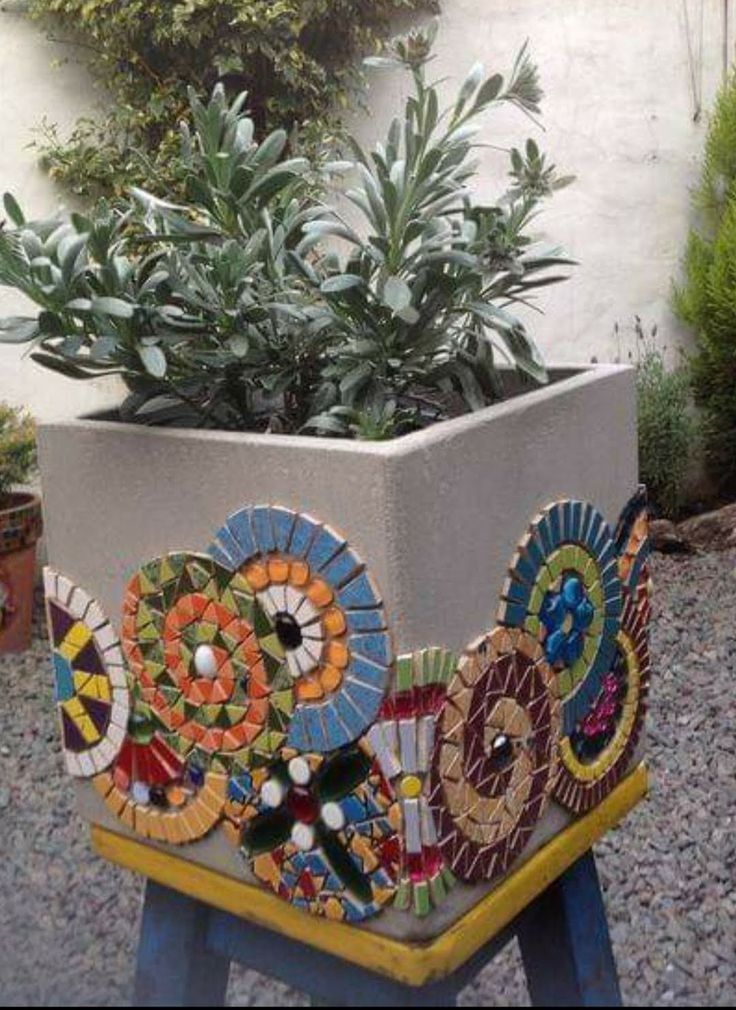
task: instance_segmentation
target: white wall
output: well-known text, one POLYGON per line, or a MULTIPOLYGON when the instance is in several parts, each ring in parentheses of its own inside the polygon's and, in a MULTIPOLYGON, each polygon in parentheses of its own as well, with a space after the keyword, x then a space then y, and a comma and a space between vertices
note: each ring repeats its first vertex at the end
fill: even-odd
MULTIPOLYGON (((75 47, 51 43, 42 30, 10 5, 5 10, 0 3, 0 193, 12 191, 28 216, 39 217, 53 212, 63 198, 38 166, 36 153, 27 147, 34 140, 34 130, 44 117, 59 124, 63 133, 80 115, 89 115, 98 98, 91 81, 77 61, 78 52, 75 47)), ((27 348, 0 344, 0 399, 26 406, 37 418, 52 419, 75 415, 118 400, 117 383, 114 379, 97 380, 93 383, 75 381, 44 371, 27 357, 27 348)), ((0 286, 0 316, 23 315, 27 311, 23 297, 0 286)))
MULTIPOLYGON (((516 147, 531 134, 562 171, 578 176, 575 184, 554 196, 539 222, 539 231, 579 260, 570 280, 539 295, 546 315, 526 317, 546 356, 559 360, 614 360, 620 352, 613 334, 616 321, 626 331, 624 343, 632 347, 631 322, 636 313, 648 324, 658 323, 661 341, 671 347, 686 337, 669 310, 670 280, 677 272, 690 219, 689 192, 697 177, 707 121, 706 113, 695 123, 685 12, 690 30, 696 88, 708 110, 722 78, 723 0, 443 0, 434 75, 454 78, 444 89, 448 93, 477 59, 489 70, 508 71, 518 48, 528 39, 546 96, 542 106, 544 134, 520 114, 487 114, 479 141, 516 147)), ((371 121, 356 116, 355 129, 365 141, 380 137, 401 100, 401 73, 371 70, 370 108, 377 111, 371 121)), ((485 199, 498 193, 507 168, 507 156, 484 150, 478 191, 485 199)), ((736 3, 730 0, 729 56, 733 51, 736 3)))
MULTIPOLYGON (((488 115, 481 141, 498 144, 520 143, 532 132, 564 172, 577 174, 577 183, 555 196, 540 221, 540 229, 580 262, 569 282, 545 292, 540 301, 546 315, 531 317, 532 330, 549 358, 559 360, 614 360, 622 351, 613 336, 616 321, 626 330, 635 314, 660 327, 661 341, 673 347, 684 338, 668 307, 671 278, 677 271, 690 217, 689 190, 696 179, 707 117, 693 122, 695 93, 709 109, 723 70, 723 0, 443 0, 435 68, 438 74, 459 79, 477 59, 490 69, 508 70, 518 47, 528 38, 547 94, 543 107, 544 135, 519 114, 488 115), (689 62, 686 10, 692 56, 689 62)), ((46 115, 64 125, 91 108, 97 98, 88 77, 73 62, 55 70, 50 61, 75 52, 48 43, 40 29, 17 14, 0 13, 0 190, 10 189, 37 215, 51 210, 58 196, 35 164, 34 153, 26 148, 33 127, 46 115)), ((81 412, 116 398, 114 380, 80 384, 44 373, 12 348, 0 347, 0 398, 26 404, 40 417, 53 418, 81 412)), ((401 96, 400 74, 372 72, 369 100, 374 117, 356 116, 354 126, 365 140, 381 135, 401 96)), ((483 151, 479 193, 488 198, 498 191, 507 161, 496 152, 483 151)), ((0 315, 22 311, 16 296, 0 289, 0 315)), ((733 52, 736 0, 730 0, 729 55, 733 52)))

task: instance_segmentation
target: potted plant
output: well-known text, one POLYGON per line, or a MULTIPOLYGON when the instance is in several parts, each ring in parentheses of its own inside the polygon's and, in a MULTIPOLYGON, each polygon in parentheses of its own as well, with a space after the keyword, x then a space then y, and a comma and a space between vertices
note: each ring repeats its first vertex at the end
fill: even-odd
POLYGON ((353 140, 350 160, 314 165, 288 154, 282 131, 256 144, 242 97, 229 104, 220 88, 206 105, 191 96, 194 131, 182 135, 189 201, 179 206, 137 190, 123 207, 29 223, 11 197, 5 205, 15 227, 0 235, 0 277, 39 304, 38 315, 5 325, 7 338, 31 341, 37 362, 80 380, 118 373, 130 391, 119 412, 40 426, 49 552, 46 591, 67 766, 80 780, 80 802, 96 825, 178 849, 184 858, 263 886, 308 912, 410 937, 431 936, 456 918, 570 820, 602 800, 634 763, 646 692, 646 513, 640 496, 622 510, 637 488, 632 370, 613 366, 545 366, 513 308, 561 277, 562 255, 533 241, 528 229, 541 201, 563 182, 533 142, 511 152, 511 184, 496 204, 480 205, 470 197, 476 119, 501 104, 536 116, 541 95, 534 66, 522 50, 508 79, 473 68, 446 109, 427 76, 432 36, 414 32, 378 63, 408 70, 414 85, 403 114, 369 155, 353 140), (341 203, 330 206, 321 195, 336 177, 347 179, 341 203))
POLYGON ((41 504, 38 495, 29 492, 16 490, 16 486, 26 484, 36 469, 36 446, 34 425, 30 417, 6 404, 0 403, 0 653, 18 652, 27 649, 30 643, 36 569, 36 543, 41 534, 41 504))

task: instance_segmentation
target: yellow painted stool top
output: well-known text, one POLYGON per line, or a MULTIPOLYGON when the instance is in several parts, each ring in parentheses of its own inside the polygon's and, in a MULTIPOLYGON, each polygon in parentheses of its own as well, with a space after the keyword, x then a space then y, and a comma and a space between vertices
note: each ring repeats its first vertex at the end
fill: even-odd
POLYGON ((91 831, 93 848, 103 858, 137 872, 161 884, 325 952, 409 985, 420 986, 452 973, 497 934, 641 800, 648 790, 647 768, 642 762, 593 810, 568 825, 502 881, 442 934, 425 943, 405 942, 356 927, 313 917, 264 890, 93 824, 91 831))

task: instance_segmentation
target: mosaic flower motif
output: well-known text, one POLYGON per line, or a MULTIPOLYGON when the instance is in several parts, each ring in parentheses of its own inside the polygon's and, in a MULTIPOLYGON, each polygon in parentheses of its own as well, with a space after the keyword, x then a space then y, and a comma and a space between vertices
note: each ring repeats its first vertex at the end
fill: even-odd
POLYGON ((600 690, 602 679, 610 665, 615 649, 622 604, 621 584, 618 572, 618 559, 608 524, 592 505, 579 501, 561 501, 548 506, 532 523, 514 555, 504 587, 498 617, 499 624, 524 629, 543 643, 547 659, 555 669, 555 690, 564 701, 563 716, 565 730, 570 731, 600 690))
POLYGON ((285 900, 316 915, 354 923, 377 913, 394 895, 400 855, 400 810, 367 742, 363 741, 328 755, 303 754, 287 748, 278 760, 260 769, 239 773, 231 777, 226 814, 235 827, 234 834, 255 876, 285 900))
POLYGON ((272 622, 242 576, 222 567, 206 555, 174 553, 145 564, 131 580, 124 599, 122 644, 142 700, 150 706, 168 743, 183 755, 191 754, 201 765, 223 767, 234 758, 245 761, 254 753, 270 756, 283 744, 293 706, 293 682, 286 667, 284 652, 272 622))
POLYGON ((220 821, 226 797, 227 775, 221 772, 206 771, 197 765, 186 761, 169 746, 156 728, 156 723, 149 708, 139 702, 130 718, 128 733, 113 766, 93 779, 93 784, 108 808, 122 823, 138 834, 156 841, 183 844, 197 840, 205 835, 220 821))
POLYGON ((288 731, 288 745, 299 750, 325 752, 355 741, 375 718, 389 679, 392 652, 382 604, 362 561, 337 532, 306 515, 280 507, 261 505, 236 512, 219 531, 209 554, 228 569, 239 571, 273 623, 293 679, 296 706, 288 731))
POLYGON ((98 603, 64 576, 48 567, 44 569, 47 621, 51 643, 55 693, 61 725, 63 753, 68 772, 74 776, 90 777, 108 767, 116 757, 123 743, 129 712, 129 692, 122 654, 116 634, 98 603))
POLYGON ((619 558, 618 565, 620 578, 624 589, 633 595, 649 595, 649 575, 647 563, 651 549, 649 537, 649 519, 646 487, 642 484, 623 509, 615 530, 614 539, 619 558))
POLYGON ((539 618, 546 632, 544 639, 545 656, 550 664, 560 663, 566 667, 573 667, 582 657, 585 644, 585 635, 594 619, 595 611, 584 584, 576 573, 567 573, 560 579, 559 588, 547 591, 540 609, 539 618))
POLYGON ((560 768, 554 791, 554 799, 577 814, 592 809, 608 795, 627 771, 639 739, 645 715, 650 673, 648 639, 649 606, 627 597, 625 603, 613 661, 603 680, 598 694, 572 731, 560 740, 560 768))
POLYGON ((403 844, 399 884, 394 905, 402 909, 412 908, 417 915, 424 916, 443 901, 454 879, 439 848, 435 825, 428 803, 429 777, 437 719, 445 700, 447 685, 456 668, 455 654, 439 648, 429 648, 399 657, 396 662, 394 689, 382 704, 377 721, 366 734, 385 777, 390 781, 401 807, 403 826, 403 844))
POLYGON ((439 718, 432 766, 429 804, 435 820, 441 850, 452 872, 465 881, 493 880, 503 874, 526 845, 547 804, 556 775, 560 704, 552 691, 554 676, 538 640, 520 629, 497 628, 475 642, 463 657, 448 688, 447 698, 439 718))

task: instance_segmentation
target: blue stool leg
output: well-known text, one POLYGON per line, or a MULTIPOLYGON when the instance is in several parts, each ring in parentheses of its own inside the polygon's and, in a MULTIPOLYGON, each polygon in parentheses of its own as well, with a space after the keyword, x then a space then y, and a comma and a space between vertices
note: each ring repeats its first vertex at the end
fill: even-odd
POLYGON ((167 1006, 224 1006, 230 963, 226 957, 208 950, 205 941, 210 911, 206 905, 148 880, 146 889, 139 943, 135 984, 134 1005, 144 1007, 167 1006))
POLYGON ((577 861, 534 902, 520 918, 517 930, 531 1001, 534 1006, 597 1006, 616 1007, 622 1005, 617 973, 609 936, 604 904, 592 849, 577 861))

